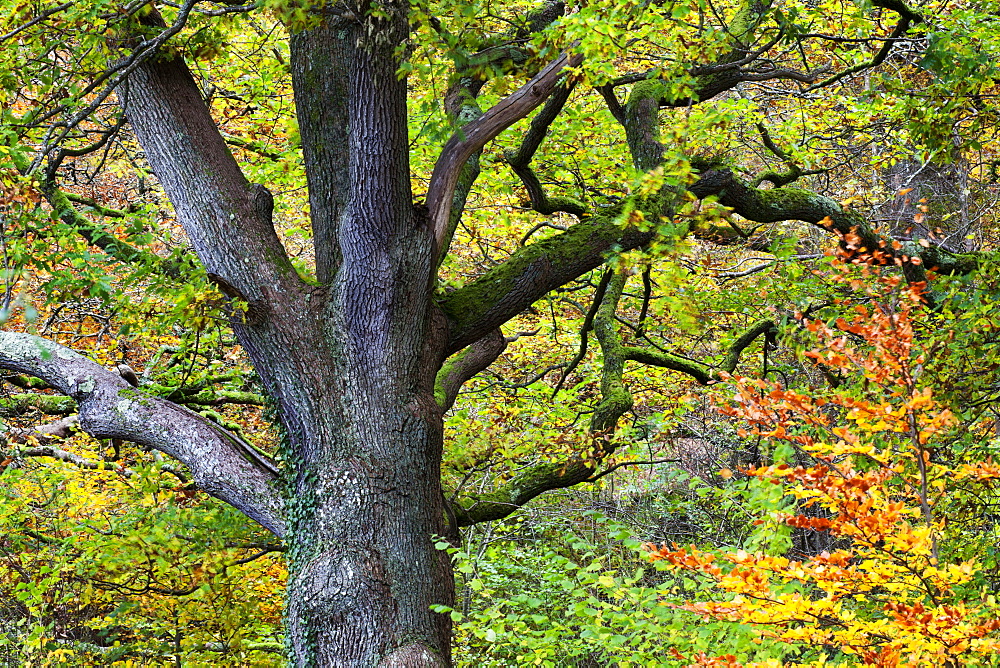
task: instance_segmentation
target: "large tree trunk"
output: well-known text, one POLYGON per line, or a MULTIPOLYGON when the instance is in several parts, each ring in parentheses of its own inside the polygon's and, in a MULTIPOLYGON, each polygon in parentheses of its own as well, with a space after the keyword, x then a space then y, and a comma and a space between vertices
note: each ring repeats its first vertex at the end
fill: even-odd
MULTIPOLYGON (((325 210, 314 213, 314 228, 339 246, 336 253, 323 248, 332 282, 311 298, 322 305, 309 314, 289 312, 279 319, 291 325, 292 351, 268 339, 258 348, 251 326, 241 339, 280 405, 288 437, 286 465, 290 466, 288 632, 296 665, 345 666, 450 666, 450 623, 447 616, 431 612, 430 605, 453 602, 453 580, 448 556, 434 548, 433 536, 445 534, 440 472, 443 432, 441 411, 433 396, 434 379, 441 362, 444 344, 443 317, 431 310, 432 238, 420 209, 413 207, 409 181, 405 82, 397 77, 396 41, 366 43, 361 26, 347 25, 336 31, 320 28, 312 42, 346 73, 346 97, 348 174, 335 180, 346 195, 346 207, 338 217, 325 210), (302 357, 292 375, 276 376, 268 370, 285 367, 274 356, 302 357), (302 336, 315 325, 316 335, 302 336)), ((315 129, 300 109, 303 134, 321 141, 330 124, 315 129)), ((396 25, 381 25, 378 35, 406 36, 405 18, 396 25)), ((310 181, 313 186, 333 177, 328 174, 310 181)), ((308 45, 299 50, 307 58, 308 45)))
MULTIPOLYGON (((296 665, 343 666, 428 666, 449 665, 449 618, 430 612, 432 603, 451 604, 454 586, 447 555, 434 549, 432 536, 445 534, 439 467, 442 444, 441 412, 431 393, 439 353, 428 344, 430 330, 426 294, 379 306, 363 272, 341 272, 326 312, 308 314, 304 320, 321 323, 317 337, 303 332, 301 327, 289 328, 290 346, 258 345, 253 331, 241 331, 241 339, 278 400, 287 431, 286 464, 292 477, 287 510, 290 571, 287 614, 290 645, 296 665)), ((290 312, 283 317, 294 323, 297 314, 290 312)))
POLYGON ((298 109, 310 186, 319 284, 299 279, 273 230, 271 197, 265 188, 248 184, 227 150, 184 63, 166 58, 141 66, 129 80, 125 111, 205 266, 225 294, 249 306, 235 311, 233 329, 278 408, 285 431, 286 535, 288 546, 287 628, 292 661, 299 666, 450 666, 450 619, 430 610, 430 605, 453 603, 453 580, 448 555, 435 549, 433 537, 446 535, 440 476, 443 430, 441 409, 433 398, 434 382, 447 342, 445 318, 432 302, 434 248, 425 208, 413 206, 409 177, 405 80, 398 78, 398 47, 408 36, 405 10, 388 8, 387 19, 339 20, 296 36, 292 57, 297 100, 318 96, 298 109))

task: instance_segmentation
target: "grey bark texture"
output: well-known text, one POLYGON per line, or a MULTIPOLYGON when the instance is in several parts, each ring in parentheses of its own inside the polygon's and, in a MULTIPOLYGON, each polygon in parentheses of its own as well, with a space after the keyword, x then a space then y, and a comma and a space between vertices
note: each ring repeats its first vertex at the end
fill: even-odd
POLYGON ((115 371, 109 370, 73 351, 43 338, 22 333, 0 332, 0 366, 43 379, 55 389, 75 400, 79 408, 78 427, 98 438, 119 438, 154 448, 184 463, 190 469, 199 488, 240 510, 279 537, 286 531, 281 497, 276 488, 277 477, 266 464, 256 459, 251 448, 207 419, 183 407, 164 400, 143 395, 115 371))

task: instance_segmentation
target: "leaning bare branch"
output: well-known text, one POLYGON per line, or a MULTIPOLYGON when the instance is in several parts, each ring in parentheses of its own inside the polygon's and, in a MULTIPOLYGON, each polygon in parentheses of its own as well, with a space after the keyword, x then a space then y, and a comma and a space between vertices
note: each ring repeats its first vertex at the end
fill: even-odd
POLYGON ((109 470, 114 471, 126 477, 130 477, 134 475, 133 471, 97 460, 92 460, 61 449, 50 446, 40 446, 17 449, 9 455, 15 459, 23 457, 38 457, 51 458, 71 464, 81 469, 98 470, 109 470))
POLYGON ((431 224, 438 250, 443 248, 447 230, 453 195, 462 167, 472 154, 515 122, 528 114, 547 98, 564 77, 564 68, 578 66, 582 61, 582 55, 564 53, 518 90, 484 113, 481 117, 466 125, 448 141, 438 159, 431 177, 427 197, 431 224))
POLYGON ((39 23, 44 21, 50 17, 67 9, 73 6, 76 3, 68 2, 44 11, 30 21, 1 36, 0 37, 0 44, 14 37, 23 31, 39 23))
POLYGON ((817 259, 824 256, 821 254, 801 254, 792 256, 783 259, 777 258, 752 266, 750 268, 738 271, 727 271, 721 272, 716 275, 720 280, 729 280, 748 276, 763 271, 784 261, 801 261, 817 259))
POLYGON ((146 396, 131 386, 115 371, 111 371, 67 348, 43 338, 16 332, 0 332, 0 368, 41 378, 79 404, 79 429, 97 438, 117 438, 153 448, 181 461, 190 469, 199 488, 240 510, 279 537, 285 532, 283 503, 276 489, 275 467, 252 448, 207 419, 187 409, 162 399, 146 396))

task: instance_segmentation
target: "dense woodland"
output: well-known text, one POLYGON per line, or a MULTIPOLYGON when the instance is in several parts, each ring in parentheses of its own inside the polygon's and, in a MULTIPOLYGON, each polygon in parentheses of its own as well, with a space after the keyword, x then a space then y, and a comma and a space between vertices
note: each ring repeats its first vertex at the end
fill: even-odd
POLYGON ((340 0, 0 0, 0 666, 785 666, 993 666, 1000 648, 1000 316, 1000 142, 1000 12, 992 0, 340 0))

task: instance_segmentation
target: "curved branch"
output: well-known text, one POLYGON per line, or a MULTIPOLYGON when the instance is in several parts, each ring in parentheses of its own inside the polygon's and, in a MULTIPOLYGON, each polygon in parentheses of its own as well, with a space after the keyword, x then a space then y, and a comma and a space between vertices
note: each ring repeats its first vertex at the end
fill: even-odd
POLYGON ((525 85, 490 109, 474 121, 467 124, 447 142, 435 165, 428 189, 427 202, 430 212, 430 221, 439 254, 444 247, 453 197, 460 173, 467 160, 478 150, 508 127, 528 114, 548 97, 563 78, 564 68, 578 66, 582 60, 582 55, 563 53, 560 57, 550 63, 525 85))
POLYGON ((764 181, 768 181, 776 187, 781 187, 789 184, 804 176, 824 173, 829 170, 821 169, 803 170, 792 158, 790 154, 778 146, 774 141, 766 127, 762 123, 758 123, 757 128, 761 135, 764 146, 785 163, 788 168, 787 172, 778 172, 771 170, 757 176, 753 183, 754 187, 759 187, 764 181))
POLYGON ((717 380, 716 374, 710 365, 699 362, 677 355, 651 349, 635 347, 630 346, 623 349, 622 353, 624 358, 628 360, 651 366, 655 366, 672 370, 687 374, 703 385, 707 385, 717 380))
POLYGON ((706 171, 689 189, 699 198, 717 194, 720 202, 745 218, 760 223, 800 220, 840 234, 842 248, 852 257, 867 258, 878 264, 921 264, 928 269, 947 274, 964 274, 975 270, 980 262, 975 254, 952 254, 938 247, 923 248, 918 255, 906 252, 872 230, 863 216, 842 206, 834 199, 800 188, 783 187, 764 190, 753 187, 741 181, 728 169, 706 171))
POLYGON ((721 364, 716 367, 674 354, 637 347, 624 347, 621 354, 627 360, 682 372, 692 377, 703 386, 716 382, 720 379, 720 372, 731 373, 735 370, 742 352, 755 340, 763 334, 773 335, 777 330, 772 320, 761 320, 752 326, 732 343, 725 355, 721 364))
MULTIPOLYGON (((482 111, 477 100, 478 95, 486 81, 480 76, 475 76, 464 70, 459 70, 455 76, 455 80, 445 95, 445 109, 455 126, 460 129, 482 116, 482 111)), ((480 147, 472 153, 459 170, 448 216, 448 223, 438 251, 437 263, 443 262, 451 243, 455 231, 465 210, 466 204, 474 184, 481 172, 480 159, 484 148, 480 147)))
POLYGON ((497 328, 444 362, 436 377, 435 386, 435 399, 443 410, 451 409, 463 384, 494 362, 506 350, 507 340, 497 328))
MULTIPOLYGON (((506 517, 534 498, 547 491, 573 486, 589 479, 594 475, 596 462, 578 457, 564 463, 549 463, 534 465, 498 489, 484 495, 469 495, 456 501, 453 508, 457 524, 465 526, 506 517)), ((604 354, 604 366, 601 384, 602 397, 591 418, 590 433, 599 440, 595 454, 598 460, 613 452, 614 444, 607 436, 614 428, 618 420, 632 405, 632 397, 622 384, 624 358, 620 355, 621 347, 615 328, 615 311, 627 279, 625 272, 612 273, 594 318, 594 330, 604 354)))
POLYGON ((518 148, 505 151, 504 156, 527 190, 532 208, 543 215, 550 215, 557 212, 566 212, 580 217, 588 211, 585 204, 573 198, 563 196, 547 197, 539 180, 530 165, 534 155, 544 139, 550 126, 562 109, 574 87, 571 82, 557 88, 546 102, 542 109, 533 119, 518 148))
POLYGON ((586 355, 588 347, 588 332, 592 330, 594 319, 603 299, 614 272, 608 271, 603 276, 595 291, 594 298, 591 308, 587 313, 580 330, 580 343, 577 353, 565 368, 553 391, 552 397, 555 398, 568 377, 577 367, 586 355))
POLYGON ((96 438, 118 438, 151 447, 179 460, 190 469, 199 488, 233 506, 279 537, 284 533, 282 501, 276 487, 278 479, 274 466, 249 446, 200 415, 166 400, 145 396, 128 384, 117 372, 109 370, 67 348, 46 339, 22 333, 0 332, 0 368, 28 374, 42 379, 77 402, 79 406, 79 427, 96 438))
POLYGON ((593 473, 593 468, 579 460, 568 464, 558 463, 549 463, 532 466, 494 491, 479 495, 470 495, 459 499, 452 505, 458 527, 467 526, 503 518, 508 516, 533 499, 547 491, 574 486, 588 479, 593 473))
POLYGON ((897 12, 900 16, 900 20, 879 51, 871 60, 859 63, 809 87, 805 92, 809 92, 832 84, 852 74, 876 67, 885 61, 896 42, 900 38, 908 31, 912 24, 923 22, 922 17, 898 0, 876 0, 872 4, 897 12))
POLYGON ((772 0, 746 0, 730 21, 728 32, 732 49, 713 63, 690 68, 689 74, 696 78, 691 95, 673 96, 662 95, 665 89, 659 81, 659 68, 647 72, 625 75, 596 89, 605 99, 612 114, 627 129, 627 109, 621 105, 614 93, 614 88, 621 85, 646 83, 655 84, 657 89, 647 88, 642 95, 663 107, 684 107, 706 101, 732 88, 745 80, 792 79, 814 81, 817 73, 809 74, 786 69, 755 73, 742 72, 741 67, 752 62, 780 40, 781 32, 770 42, 751 51, 750 46, 760 26, 768 15, 772 4, 772 0))

